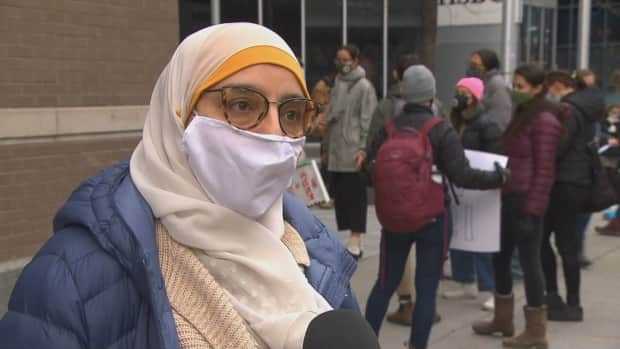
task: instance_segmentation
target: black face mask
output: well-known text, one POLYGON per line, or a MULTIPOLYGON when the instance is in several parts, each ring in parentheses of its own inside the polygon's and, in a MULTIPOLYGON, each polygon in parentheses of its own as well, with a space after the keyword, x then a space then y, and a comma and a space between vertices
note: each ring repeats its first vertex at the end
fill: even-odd
POLYGON ((483 78, 483 74, 477 67, 473 66, 469 66, 466 71, 465 74, 466 77, 473 77, 481 79, 483 78))
POLYGON ((461 112, 465 110, 468 106, 468 99, 466 96, 457 94, 454 98, 452 104, 453 110, 457 112, 461 112))

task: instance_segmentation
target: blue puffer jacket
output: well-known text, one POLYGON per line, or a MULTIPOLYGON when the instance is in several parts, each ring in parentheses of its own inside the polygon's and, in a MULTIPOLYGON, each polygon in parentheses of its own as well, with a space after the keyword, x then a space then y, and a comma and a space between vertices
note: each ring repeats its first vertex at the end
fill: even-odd
MULTIPOLYGON (((54 220, 54 235, 41 249, 20 276, 11 297, 7 313, 0 321, 0 347, 5 349, 36 348, 179 349, 176 330, 158 261, 154 221, 151 210, 134 185, 126 162, 107 169, 84 183, 74 192, 54 220)), ((356 265, 336 238, 297 200, 287 195, 284 201, 284 216, 299 232, 305 241, 311 260, 306 276, 311 284, 335 308, 359 308, 348 284, 356 265)))

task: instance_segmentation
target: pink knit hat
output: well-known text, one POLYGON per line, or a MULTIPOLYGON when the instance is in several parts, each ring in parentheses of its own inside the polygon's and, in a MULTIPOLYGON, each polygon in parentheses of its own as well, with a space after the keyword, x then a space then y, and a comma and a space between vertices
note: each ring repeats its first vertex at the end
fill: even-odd
POLYGON ((478 78, 472 77, 468 77, 460 80, 456 85, 456 87, 461 87, 465 88, 470 91, 473 96, 479 101, 480 101, 483 95, 484 89, 484 85, 482 81, 478 78))

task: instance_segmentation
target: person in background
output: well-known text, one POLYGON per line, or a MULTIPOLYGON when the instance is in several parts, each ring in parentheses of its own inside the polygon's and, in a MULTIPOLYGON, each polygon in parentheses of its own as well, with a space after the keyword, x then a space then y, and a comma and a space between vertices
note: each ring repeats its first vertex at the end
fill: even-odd
MULTIPOLYGON (((367 143, 366 153, 368 154, 376 136, 383 127, 387 121, 392 120, 395 116, 400 114, 405 104, 401 91, 402 87, 401 81, 404 71, 409 67, 415 65, 420 64, 420 60, 416 53, 405 53, 400 56, 397 65, 392 71, 392 77, 396 81, 391 87, 388 95, 380 101, 374 113, 371 121, 367 143)), ((409 254, 403 275, 397 291, 399 306, 395 312, 388 314, 387 321, 402 325, 411 326, 411 317, 414 304, 412 296, 413 290, 413 267, 415 256, 412 248, 409 254)), ((441 318, 439 314, 435 314, 434 323, 439 322, 441 318)), ((433 108, 437 108, 437 104, 433 103, 433 108)), ((438 112, 434 109, 433 112, 436 116, 438 112)))
POLYGON ((334 235, 322 226, 303 204, 285 192, 317 109, 307 90, 299 63, 284 40, 270 29, 251 23, 226 23, 199 30, 182 40, 155 84, 146 117, 143 137, 128 161, 113 166, 80 184, 54 219, 54 234, 25 268, 15 286, 6 314, 0 321, 1 347, 16 349, 45 348, 189 349, 248 348, 308 349, 343 346, 344 339, 354 347, 379 348, 375 335, 362 318, 349 282, 356 264, 334 235), (345 326, 334 330, 334 320, 345 326))
POLYGON ((374 87, 366 77, 365 71, 359 64, 360 50, 354 45, 350 44, 340 48, 337 52, 335 62, 338 73, 331 94, 327 115, 328 122, 324 142, 328 153, 327 158, 330 181, 333 186, 336 218, 338 229, 342 231, 351 231, 350 237, 346 247, 350 254, 357 259, 361 258, 363 252, 361 244, 361 235, 366 232, 367 209, 366 174, 361 170, 366 154, 366 143, 370 121, 377 104, 377 97, 374 87))
MULTIPOLYGON (((494 120, 482 110, 480 103, 484 89, 483 81, 473 76, 459 80, 456 86, 454 103, 450 119, 453 126, 457 132, 465 149, 495 153, 499 153, 501 132, 494 120)), ((458 289, 445 291, 442 296, 447 299, 477 299, 478 291, 494 293, 495 285, 492 253, 471 252, 458 250, 450 250, 450 256, 452 271, 452 277, 459 285, 458 289)), ((493 310, 493 297, 483 302, 483 309, 488 310, 493 310)))
POLYGON ((609 90, 606 96, 606 105, 615 105, 620 104, 620 69, 616 69, 610 74, 609 83, 609 90))
MULTIPOLYGON (((469 60, 469 66, 466 72, 466 76, 477 77, 483 80, 485 84, 485 89, 482 100, 482 106, 485 111, 497 124, 503 133, 511 120, 513 109, 512 99, 507 84, 500 71, 500 62, 496 52, 488 49, 482 49, 471 53, 469 60)), ((515 249, 511 264, 511 272, 514 279, 519 280, 523 278, 523 272, 519 260, 518 249, 515 249)))
POLYGON ((320 142, 320 171, 331 199, 328 201, 319 203, 319 207, 326 209, 332 209, 334 204, 333 197, 333 187, 329 176, 327 156, 328 158, 328 152, 325 145, 322 141, 326 137, 325 133, 327 124, 327 119, 326 112, 329 105, 330 92, 333 85, 333 78, 329 75, 325 75, 316 82, 311 91, 311 98, 317 103, 318 109, 315 126, 309 138, 321 141, 320 142))
POLYGON ((500 62, 498 56, 494 51, 486 49, 482 49, 471 53, 469 60, 469 66, 465 76, 473 77, 477 77, 484 81, 484 94, 481 100, 482 106, 486 114, 496 122, 502 132, 504 132, 510 121, 512 114, 512 103, 508 87, 500 71, 500 62))
POLYGON ((591 87, 596 87, 597 82, 597 78, 595 73, 592 70, 588 69, 580 69, 576 71, 576 74, 579 78, 586 86, 591 87))
POLYGON ((523 269, 526 303, 524 307, 525 323, 525 330, 516 337, 504 340, 503 345, 512 348, 547 349, 546 326, 547 319, 544 298, 544 279, 541 262, 540 248, 543 235, 543 217, 547 207, 552 186, 555 180, 555 161, 562 130, 562 125, 557 115, 558 109, 557 104, 546 100, 545 71, 536 65, 523 65, 516 69, 513 76, 513 101, 516 107, 510 123, 502 138, 503 150, 508 157, 508 167, 512 175, 511 180, 503 187, 501 215, 501 234, 500 251, 494 255, 495 279, 496 288, 494 318, 490 321, 477 321, 472 326, 475 333, 481 335, 492 335, 499 333, 505 336, 514 336, 514 304, 513 281, 511 271, 511 261, 514 249, 518 248, 521 265, 523 269))
MULTIPOLYGON (((616 104, 609 106, 606 118, 603 123, 600 141, 600 145, 607 145, 611 148, 606 151, 602 157, 603 164, 606 168, 618 196, 620 198, 620 175, 619 171, 620 163, 620 104, 616 104)), ((615 216, 605 226, 595 227, 596 231, 602 235, 615 236, 620 236, 620 206, 618 206, 615 216)))
MULTIPOLYGON (((589 267, 592 263, 591 259, 587 257, 586 250, 586 246, 587 230, 591 217, 590 213, 585 212, 578 214, 577 219, 577 229, 578 235, 582 243, 579 253, 579 263, 581 268, 585 268, 589 267)), ((577 77, 587 86, 592 88, 596 87, 597 82, 596 75, 592 70, 588 69, 581 69, 577 71, 577 77)), ((595 131, 597 128, 598 125, 595 125, 595 131)))
POLYGON ((315 122, 315 126, 312 131, 311 135, 321 140, 324 136, 327 123, 326 111, 329 105, 330 92, 333 84, 333 78, 326 74, 315 83, 311 91, 311 98, 316 102, 319 109, 317 112, 317 116, 315 122))
MULTIPOLYGON (((409 233, 392 233, 382 230, 379 275, 367 301, 366 319, 378 335, 390 300, 402 278, 408 256, 414 243, 416 247, 416 263, 415 278, 416 300, 412 315, 412 323, 409 339, 409 348, 426 349, 436 309, 436 295, 445 252, 444 247, 447 242, 447 232, 443 232, 446 215, 442 213, 420 230, 409 233)), ((508 178, 507 172, 499 166, 496 171, 482 171, 471 168, 457 134, 447 121, 440 121, 427 132, 433 152, 433 162, 443 175, 460 187, 484 190, 500 187, 508 178)), ((413 65, 405 70, 402 80, 402 94, 406 103, 401 114, 394 119, 393 124, 397 129, 412 128, 419 130, 434 116, 432 105, 436 90, 435 79, 429 69, 421 65, 413 65)), ((372 162, 387 137, 387 132, 384 126, 374 139, 366 161, 372 162)))
POLYGON ((562 102, 564 121, 564 133, 561 145, 557 155, 555 180, 544 222, 545 228, 541 252, 546 288, 546 299, 548 320, 557 321, 583 321, 583 311, 580 301, 580 276, 579 253, 582 243, 577 231, 577 216, 586 210, 592 191, 592 151, 590 147, 595 138, 595 125, 605 113, 605 104, 603 94, 596 88, 587 86, 576 73, 564 71, 552 71, 547 74, 546 83, 549 99, 562 102), (551 245, 551 234, 554 234, 555 245, 561 257, 567 294, 566 303, 558 293, 556 255, 551 245))

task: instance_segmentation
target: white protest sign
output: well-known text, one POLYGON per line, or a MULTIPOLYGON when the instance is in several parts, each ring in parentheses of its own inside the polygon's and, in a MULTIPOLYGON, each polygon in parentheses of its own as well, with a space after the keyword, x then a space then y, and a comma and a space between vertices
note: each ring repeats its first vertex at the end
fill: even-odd
MULTIPOLYGON (((459 199, 459 205, 452 201, 453 231, 450 248, 460 250, 476 252, 499 252, 500 246, 501 190, 476 191, 458 188, 456 192, 459 199)), ((507 165, 508 157, 483 152, 466 150, 466 155, 472 167, 483 170, 495 170, 494 163, 498 162, 503 168, 507 165)))
POLYGON ((307 160, 298 166, 290 187, 289 191, 300 200, 304 202, 308 207, 321 202, 329 201, 329 195, 315 160, 307 160))

